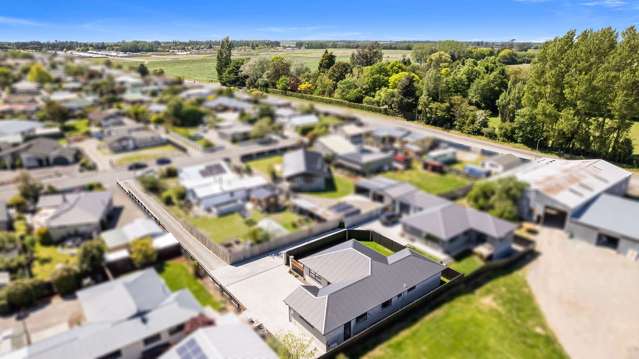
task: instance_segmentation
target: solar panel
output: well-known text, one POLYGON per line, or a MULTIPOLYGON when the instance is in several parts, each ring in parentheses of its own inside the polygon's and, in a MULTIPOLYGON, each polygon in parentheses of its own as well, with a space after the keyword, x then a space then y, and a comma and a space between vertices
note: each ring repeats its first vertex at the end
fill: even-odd
POLYGON ((183 344, 176 349, 178 356, 182 359, 207 359, 207 357, 204 353, 199 345, 195 339, 191 338, 183 344))
POLYGON ((223 174, 226 172, 225 168, 220 164, 211 164, 213 165, 208 165, 205 167, 200 171, 200 175, 203 177, 207 177, 216 176, 223 174))

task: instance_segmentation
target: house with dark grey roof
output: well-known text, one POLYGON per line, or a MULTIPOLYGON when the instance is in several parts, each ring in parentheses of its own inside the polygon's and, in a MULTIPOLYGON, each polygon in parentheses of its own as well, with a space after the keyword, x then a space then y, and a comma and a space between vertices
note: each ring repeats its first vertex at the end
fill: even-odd
POLYGON ((321 153, 302 149, 288 152, 283 156, 283 162, 282 169, 283 177, 288 183, 291 189, 295 191, 302 191, 306 192, 315 191, 321 191, 325 189, 327 182, 331 178, 331 173, 321 153))
POLYGON ((522 159, 511 154, 500 154, 495 156, 489 157, 482 161, 481 165, 484 169, 488 170, 492 174, 499 174, 517 167, 523 164, 524 162, 522 159))
POLYGON ((391 150, 395 145, 400 143, 400 141, 411 133, 409 130, 399 127, 381 127, 375 129, 370 136, 372 143, 376 146, 381 148, 385 150, 391 150))
POLYGON ((425 209, 412 215, 402 218, 401 223, 403 232, 409 239, 420 242, 440 252, 453 256, 481 245, 487 248, 488 256, 494 259, 502 257, 508 254, 517 225, 472 208, 465 207, 446 200, 443 204, 425 209))
POLYGON ((284 301, 289 308, 289 320, 294 321, 314 336, 320 346, 327 350, 335 347, 428 293, 439 286, 441 273, 445 267, 426 258, 406 248, 386 256, 366 246, 354 239, 350 239, 299 259, 291 258, 291 270, 303 277, 303 284, 294 290, 284 301))
POLYGON ((104 140, 111 151, 115 153, 130 151, 146 148, 164 145, 168 142, 163 136, 153 131, 144 129, 140 130, 135 130, 124 133, 119 133, 106 137, 104 140))
POLYGON ((220 96, 212 100, 204 102, 203 106, 209 109, 216 111, 225 111, 250 112, 254 110, 255 106, 251 103, 240 100, 236 98, 224 96, 220 96))
POLYGON ((64 147, 54 140, 47 138, 36 138, 19 145, 5 148, 0 151, 0 158, 4 166, 11 168, 16 165, 18 159, 22 166, 27 169, 59 165, 69 165, 75 163, 79 160, 80 154, 79 149, 72 147, 64 147))
POLYGON ((355 186, 355 193, 365 196, 374 201, 386 204, 393 211, 402 215, 413 214, 429 208, 436 207, 448 202, 446 199, 424 192, 409 183, 398 181, 381 176, 377 176, 369 179, 364 178, 359 180, 355 186))
POLYGON ((603 194, 571 216, 566 223, 565 230, 571 237, 579 239, 595 245, 607 247, 635 260, 639 259, 639 202, 624 198, 607 194, 603 194))
POLYGON ((362 146, 355 152, 344 154, 335 158, 335 163, 336 165, 362 175, 368 175, 389 170, 392 168, 393 160, 393 153, 380 151, 375 148, 362 146))
POLYGON ((96 192, 87 192, 69 193, 46 195, 40 197, 36 206, 37 212, 33 219, 34 227, 47 227, 54 242, 73 236, 84 238, 88 238, 96 236, 102 230, 104 225, 107 221, 113 207, 112 196, 111 192, 101 191, 96 192))
POLYGON ((189 330, 196 330, 199 326, 212 324, 207 312, 187 289, 171 292, 153 268, 141 271, 135 272, 77 292, 83 316, 83 322, 79 325, 7 354, 12 358, 37 359, 57 359, 132 358, 156 358, 173 344, 178 342, 187 335, 189 330))

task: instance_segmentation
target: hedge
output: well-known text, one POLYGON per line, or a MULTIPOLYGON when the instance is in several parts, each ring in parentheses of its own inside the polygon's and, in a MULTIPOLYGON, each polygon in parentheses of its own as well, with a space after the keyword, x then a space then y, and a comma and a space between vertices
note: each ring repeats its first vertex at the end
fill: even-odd
POLYGON ((307 100, 326 103, 326 104, 339 105, 355 109, 379 113, 387 115, 392 115, 396 116, 398 114, 388 108, 356 103, 351 102, 340 99, 333 98, 306 94, 296 92, 277 90, 279 89, 269 88, 267 92, 279 95, 294 97, 307 100))

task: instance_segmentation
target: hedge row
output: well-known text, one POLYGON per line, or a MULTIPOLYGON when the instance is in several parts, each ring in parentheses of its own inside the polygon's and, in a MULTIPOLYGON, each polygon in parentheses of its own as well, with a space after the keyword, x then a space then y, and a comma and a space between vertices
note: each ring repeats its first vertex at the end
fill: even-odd
POLYGON ((387 115, 398 115, 391 110, 387 108, 351 102, 340 99, 333 98, 314 95, 305 94, 296 92, 284 91, 272 88, 268 88, 267 92, 275 94, 294 97, 302 99, 326 103, 328 104, 346 106, 355 109, 379 113, 387 115))

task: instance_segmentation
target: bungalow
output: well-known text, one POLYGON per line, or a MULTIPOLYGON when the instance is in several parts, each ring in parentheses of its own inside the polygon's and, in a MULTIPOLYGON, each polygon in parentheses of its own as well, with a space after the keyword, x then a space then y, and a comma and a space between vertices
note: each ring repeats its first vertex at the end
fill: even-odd
POLYGON ((521 165, 525 162, 521 159, 511 154, 501 154, 494 156, 486 158, 488 159, 483 160, 481 164, 483 168, 489 171, 493 175, 502 173, 508 171, 521 165))
POLYGON ((517 225, 495 217, 480 211, 462 206, 452 202, 447 201, 443 204, 428 208, 409 216, 402 218, 401 222, 403 234, 411 240, 420 242, 436 250, 451 256, 457 255, 478 245, 489 247, 490 256, 494 259, 507 255, 511 245, 517 225))
POLYGON ((125 124, 125 120, 124 112, 119 109, 109 109, 105 111, 97 110, 91 112, 88 117, 91 122, 104 128, 119 126, 123 126, 125 124))
POLYGON ((125 74, 115 77, 115 83, 119 86, 124 87, 127 91, 132 92, 140 92, 144 85, 144 81, 140 77, 129 74, 125 74))
POLYGON ((604 193, 589 204, 572 215, 566 223, 565 230, 571 237, 585 241, 594 245, 607 247, 634 260, 639 260, 639 226, 636 222, 639 218, 639 202, 611 195, 604 193))
POLYGON ((355 124, 346 124, 339 127, 337 132, 343 136, 352 143, 356 145, 362 145, 366 137, 372 132, 372 128, 367 126, 359 126, 355 124))
POLYGON ((81 192, 77 193, 72 193, 45 195, 40 197, 36 206, 37 212, 33 219, 34 227, 46 227, 54 241, 59 241, 69 237, 75 236, 85 238, 95 237, 101 231, 107 221, 113 207, 112 196, 111 192, 81 192))
POLYGON ((119 228, 101 232, 100 236, 106 245, 107 251, 111 252, 127 248, 131 242, 141 238, 149 238, 153 239, 161 236, 167 233, 154 221, 147 218, 138 218, 119 228))
POLYGON ((207 164, 199 165, 183 168, 179 170, 179 182, 185 188, 187 193, 186 197, 188 201, 205 211, 220 215, 240 211, 244 208, 245 204, 249 199, 252 191, 267 186, 268 182, 262 176, 247 176, 234 173, 226 162, 220 161, 207 164))
POLYGON ((237 122, 228 125, 230 126, 223 128, 217 130, 218 134, 221 138, 234 143, 237 142, 245 141, 251 138, 252 126, 244 123, 237 122))
POLYGON ((357 147, 343 137, 338 135, 327 135, 319 138, 315 144, 315 149, 325 156, 333 157, 335 164, 360 174, 367 175, 378 172, 389 170, 392 168, 393 156, 392 152, 383 152, 371 147, 357 147))
POLYGON ((385 150, 392 150, 397 145, 401 144, 402 139, 407 136, 411 133, 410 131, 400 127, 381 127, 375 129, 372 133, 370 137, 371 140, 374 145, 385 150))
MULTIPOLYGON (((352 238, 340 243, 297 259, 294 255, 288 256, 291 272, 303 277, 302 284, 293 291, 284 301, 289 311, 289 321, 295 322, 315 338, 318 346, 324 350, 330 350, 427 294, 439 286, 441 274, 445 267, 426 258, 406 248, 400 250, 388 256, 383 255, 352 238)), ((337 236, 347 235, 348 231, 344 230, 332 235, 337 236)))
POLYGON ((6 148, 0 151, 0 158, 2 165, 8 168, 13 168, 19 160, 23 167, 28 169, 42 167, 60 165, 69 165, 75 163, 79 160, 80 154, 79 150, 73 147, 62 147, 57 141, 46 138, 37 138, 20 145, 6 148))
POLYGON ((291 106, 291 102, 288 101, 280 98, 269 96, 258 101, 262 104, 263 104, 271 106, 277 108, 285 108, 291 106))
POLYGON ((301 191, 305 192, 316 191, 321 191, 325 189, 327 181, 331 176, 330 170, 324 160, 321 153, 303 149, 299 149, 285 154, 283 158, 283 163, 282 167, 283 177, 289 184, 290 188, 295 191, 301 191))
POLYGON ((288 119, 287 126, 289 128, 292 130, 299 131, 304 129, 311 128, 318 124, 320 120, 318 116, 314 114, 304 114, 302 115, 293 116, 288 119))
POLYGON ((250 200, 253 205, 265 212, 273 212, 278 210, 281 208, 280 199, 280 192, 278 188, 271 184, 266 185, 251 191, 249 197, 250 200))
POLYGON ((443 148, 439 149, 433 150, 427 153, 426 158, 427 160, 434 161, 444 164, 448 165, 457 162, 456 150, 452 148, 443 148))
POLYGON ((220 96, 213 100, 205 102, 203 106, 214 111, 220 111, 218 112, 233 110, 231 111, 244 112, 253 112, 254 108, 253 104, 242 101, 235 98, 224 96, 220 96))
POLYGON ((11 90, 12 94, 37 96, 41 94, 40 85, 36 82, 22 80, 11 85, 11 90))
POLYGON ((114 134, 105 138, 104 140, 111 151, 115 153, 138 150, 139 149, 164 145, 168 142, 163 136, 153 131, 147 130, 137 130, 126 133, 114 134))
POLYGON ((212 95, 216 91, 220 90, 223 87, 213 84, 212 85, 202 86, 188 89, 182 92, 178 95, 183 99, 188 100, 205 99, 212 95))
POLYGON ((15 143, 21 143, 25 140, 35 136, 36 130, 43 127, 42 123, 35 121, 5 119, 7 120, 0 120, 0 142, 15 143), (15 137, 16 141, 11 140, 15 137))
POLYGON ((155 358, 185 337, 189 332, 203 326, 212 324, 208 310, 203 308, 187 288, 172 292, 153 268, 140 271, 76 292, 80 304, 82 323, 65 331, 8 354, 13 358, 38 359, 63 359, 76 358, 80 359, 99 358, 155 358))

